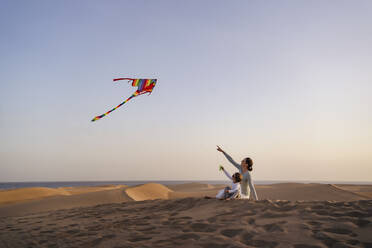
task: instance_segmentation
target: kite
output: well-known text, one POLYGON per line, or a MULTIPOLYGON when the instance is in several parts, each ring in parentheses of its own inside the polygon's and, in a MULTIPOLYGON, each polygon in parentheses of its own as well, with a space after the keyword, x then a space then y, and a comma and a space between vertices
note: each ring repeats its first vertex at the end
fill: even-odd
POLYGON ((157 79, 141 79, 123 78, 116 78, 118 79, 113 79, 113 81, 126 80, 130 82, 132 82, 132 86, 134 87, 138 87, 137 91, 134 93, 128 98, 117 106, 107 112, 92 119, 92 123, 93 122, 102 118, 118 108, 133 98, 140 95, 147 93, 151 94, 153 89, 156 85, 157 79))

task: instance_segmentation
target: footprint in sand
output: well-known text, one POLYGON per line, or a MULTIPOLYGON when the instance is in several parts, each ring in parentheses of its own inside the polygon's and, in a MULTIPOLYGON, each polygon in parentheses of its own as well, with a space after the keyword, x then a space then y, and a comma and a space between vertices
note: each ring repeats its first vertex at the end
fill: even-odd
POLYGON ((358 245, 360 242, 358 240, 352 239, 351 240, 347 240, 346 243, 352 245, 358 245))
POLYGON ((66 233, 71 234, 76 234, 80 233, 80 230, 78 229, 69 229, 71 230, 67 230, 66 233))
POLYGON ((186 220, 190 220, 193 218, 188 216, 182 216, 184 217, 179 217, 176 219, 186 220))
POLYGON ((81 232, 79 233, 78 233, 74 236, 77 237, 83 237, 87 236, 92 235, 92 234, 85 232, 81 232))
POLYGON ((55 243, 48 243, 48 246, 46 247, 51 248, 58 248, 58 245, 55 243))
POLYGON ((284 205, 286 206, 282 206, 276 209, 276 211, 281 212, 287 212, 295 210, 299 207, 295 205, 284 205))
POLYGON ((260 215, 260 217, 265 218, 277 218, 286 217, 290 216, 290 214, 284 213, 277 213, 270 211, 266 211, 266 212, 260 215))
POLYGON ((312 212, 318 215, 325 216, 330 216, 330 212, 328 210, 324 210, 321 209, 319 210, 314 211, 312 212))
POLYGON ((332 238, 323 232, 319 231, 314 234, 314 238, 315 238, 322 241, 323 243, 329 247, 331 247, 337 243, 339 242, 333 238, 332 238))
POLYGON ((308 224, 314 227, 315 227, 319 228, 322 224, 321 222, 314 221, 310 221, 306 223, 308 223, 308 224))
POLYGON ((43 244, 48 242, 48 240, 43 239, 37 242, 40 244, 43 244))
POLYGON ((231 247, 228 245, 230 245, 229 243, 225 244, 221 243, 223 244, 219 243, 210 242, 206 243, 201 244, 201 247, 206 248, 222 248, 231 247))
POLYGON ((194 223, 190 225, 191 230, 197 232, 213 232, 217 230, 217 228, 213 225, 212 225, 205 223, 194 223))
POLYGON ((351 230, 342 228, 327 228, 323 230, 326 232, 338 234, 349 235, 353 234, 353 232, 351 230))
POLYGON ((245 229, 225 229, 221 231, 222 236, 223 235, 231 238, 234 237, 242 232, 245 229))
POLYGON ((89 231, 99 231, 103 228, 102 227, 101 225, 95 225, 91 226, 88 226, 87 229, 89 231))
POLYGON ((157 228, 154 226, 150 226, 148 227, 136 229, 139 231, 144 232, 151 231, 157 228))
POLYGON ((253 238, 255 234, 255 233, 245 231, 245 232, 240 235, 241 242, 246 244, 247 243, 251 242, 251 241, 253 238))
POLYGON ((10 228, 12 229, 8 229, 13 232, 14 231, 21 231, 23 229, 17 228, 10 228))
POLYGON ((28 223, 28 221, 26 220, 18 220, 18 223, 22 224, 23 223, 28 223))
POLYGON ((33 231, 37 231, 41 229, 41 226, 37 226, 31 229, 33 231))
POLYGON ((315 245, 301 244, 296 244, 292 247, 297 248, 322 248, 319 246, 315 245))
POLYGON ((116 237, 116 235, 114 234, 107 234, 102 237, 104 239, 111 239, 116 237))
POLYGON ((99 238, 96 238, 93 240, 89 242, 91 246, 99 245, 103 240, 103 238, 101 237, 97 237, 99 238))
POLYGON ((318 210, 322 209, 322 210, 328 207, 323 204, 321 205, 315 205, 310 207, 311 210, 318 210))
POLYGON ((363 219, 358 219, 354 221, 353 222, 353 223, 360 227, 365 227, 371 223, 371 221, 363 219))
POLYGON ((186 234, 183 234, 175 237, 176 240, 180 239, 181 240, 186 240, 190 239, 199 240, 200 238, 200 236, 194 233, 190 233, 186 234))
POLYGON ((363 244, 365 248, 372 248, 372 243, 366 242, 363 243, 363 244))
POLYGON ((137 236, 133 237, 129 239, 127 239, 131 242, 136 242, 148 240, 152 239, 152 237, 144 236, 137 236))
POLYGON ((370 217, 370 214, 360 211, 352 211, 344 213, 344 215, 352 217, 362 218, 365 217, 370 217))
POLYGON ((283 223, 270 223, 272 224, 267 224, 262 227, 266 230, 264 231, 271 232, 284 232, 284 229, 280 226, 282 225, 279 225, 283 223))
POLYGON ((217 218, 215 217, 211 217, 206 220, 211 223, 215 223, 217 220, 217 218))
POLYGON ((248 245, 256 247, 268 248, 272 248, 276 247, 279 243, 274 241, 258 240, 252 239, 251 240, 247 240, 244 242, 247 246, 248 245))

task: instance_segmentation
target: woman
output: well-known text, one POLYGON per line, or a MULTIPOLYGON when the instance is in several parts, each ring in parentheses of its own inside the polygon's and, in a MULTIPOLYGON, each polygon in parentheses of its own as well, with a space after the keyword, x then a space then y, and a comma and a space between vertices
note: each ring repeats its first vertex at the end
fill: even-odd
POLYGON ((217 151, 221 152, 224 154, 228 161, 230 161, 240 172, 243 176, 243 178, 241 182, 241 198, 244 199, 249 199, 251 191, 253 196, 254 200, 258 200, 256 191, 251 178, 250 171, 252 171, 253 162, 250 158, 246 158, 242 160, 240 165, 233 160, 229 155, 218 146, 217 147, 217 151))

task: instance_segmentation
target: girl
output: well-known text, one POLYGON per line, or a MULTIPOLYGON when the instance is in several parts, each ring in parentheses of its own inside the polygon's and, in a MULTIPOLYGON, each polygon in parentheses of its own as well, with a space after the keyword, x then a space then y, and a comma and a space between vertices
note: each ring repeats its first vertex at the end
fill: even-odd
POLYGON ((232 184, 231 187, 225 187, 224 189, 220 190, 218 194, 217 193, 216 198, 221 199, 227 199, 236 198, 240 198, 240 184, 242 177, 240 173, 236 173, 231 176, 227 171, 226 172, 222 166, 220 166, 220 170, 222 170, 229 179, 232 180, 232 184))

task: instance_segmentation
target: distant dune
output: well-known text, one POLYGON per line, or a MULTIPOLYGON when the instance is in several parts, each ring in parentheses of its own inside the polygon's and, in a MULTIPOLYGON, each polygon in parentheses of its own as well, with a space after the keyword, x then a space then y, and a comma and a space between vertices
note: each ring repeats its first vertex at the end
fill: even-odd
POLYGON ((210 184, 196 183, 184 183, 186 184, 181 184, 167 185, 168 187, 174 191, 181 192, 185 192, 200 191, 214 189, 217 187, 215 186, 210 184))
POLYGON ((102 185, 104 186, 92 187, 71 187, 53 188, 39 187, 25 188, 5 190, 0 190, 0 204, 11 203, 15 203, 33 200, 41 199, 46 197, 57 196, 64 196, 82 194, 101 191, 118 189, 124 187, 124 185, 115 186, 113 185, 102 185))
MULTIPOLYGON (((316 184, 312 183, 308 184, 296 183, 279 183, 281 184, 265 185, 261 185, 257 187, 257 191, 260 199, 279 200, 287 200, 294 201, 299 200, 314 201, 312 200, 322 201, 326 200, 331 201, 351 201, 356 200, 369 199, 369 197, 363 196, 351 191, 348 191, 330 184, 316 184)), ((372 190, 372 186, 370 186, 370 190, 372 190)))
MULTIPOLYGON (((19 201, 0 205, 0 217, 5 216, 16 216, 47 211, 72 208, 99 205, 97 204, 117 203, 124 202, 133 200, 125 194, 125 186, 115 186, 111 188, 107 187, 102 187, 102 190, 98 190, 98 186, 92 190, 86 187, 87 190, 82 192, 79 194, 74 193, 65 195, 56 194, 47 196, 45 194, 42 199, 39 194, 35 194, 39 197, 30 200, 28 194, 31 190, 31 192, 35 191, 35 188, 0 191, 0 199, 6 202, 3 197, 9 195, 14 199, 14 195, 12 193, 16 192, 15 196, 22 196, 21 192, 24 190, 26 197, 25 199, 18 198, 19 201)), ((59 192, 58 188, 55 192, 59 192)), ((44 193, 44 190, 40 191, 44 193)))
POLYGON ((30 200, 35 200, 47 197, 61 195, 70 195, 67 191, 63 189, 59 189, 40 187, 36 187, 32 188, 25 188, 10 190, 6 190, 0 191, 0 205, 2 204, 11 203, 15 203, 30 200))
POLYGON ((126 194, 131 198, 136 201, 152 200, 157 199, 169 199, 169 193, 173 191, 163 185, 154 183, 150 183, 144 185, 131 187, 127 189, 126 190, 126 194))

